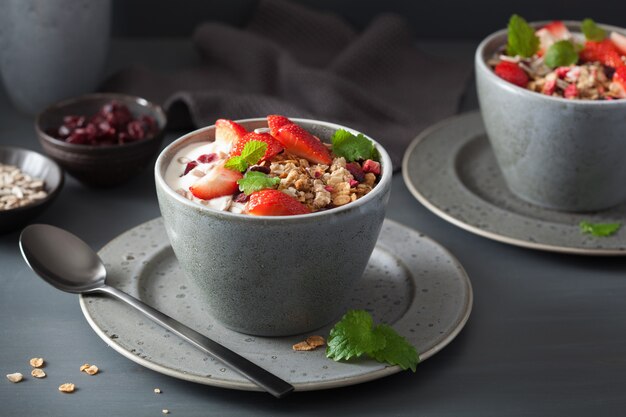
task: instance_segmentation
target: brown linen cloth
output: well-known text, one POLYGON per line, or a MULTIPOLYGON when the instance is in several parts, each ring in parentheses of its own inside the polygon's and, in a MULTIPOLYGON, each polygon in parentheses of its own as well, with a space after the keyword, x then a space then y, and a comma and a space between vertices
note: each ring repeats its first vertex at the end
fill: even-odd
POLYGON ((308 9, 298 4, 277 0, 262 0, 247 28, 240 29, 213 22, 200 25, 194 33, 193 40, 204 65, 170 74, 164 74, 142 67, 133 67, 119 72, 105 83, 102 90, 123 92, 140 96, 164 104, 170 116, 170 126, 189 128, 210 125, 218 118, 236 119, 281 114, 291 117, 313 118, 342 124, 363 132, 383 144, 392 156, 395 169, 399 169, 403 152, 412 139, 423 129, 435 122, 456 112, 470 73, 470 64, 450 62, 424 54, 417 49, 411 32, 402 17, 389 14, 380 15, 360 34, 337 16, 308 9))

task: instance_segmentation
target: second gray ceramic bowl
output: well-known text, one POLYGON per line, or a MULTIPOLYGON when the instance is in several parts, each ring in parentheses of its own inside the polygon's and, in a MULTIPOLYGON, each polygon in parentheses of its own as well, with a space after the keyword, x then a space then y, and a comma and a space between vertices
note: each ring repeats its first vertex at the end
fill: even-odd
MULTIPOLYGON (((626 100, 603 101, 573 100, 543 95, 514 85, 498 77, 485 62, 507 41, 507 30, 501 30, 488 37, 479 45, 475 57, 475 67, 480 107, 488 136, 507 184, 513 193, 528 202, 549 208, 567 211, 592 211, 608 208, 626 200, 626 144, 624 136, 626 129, 626 100)), ((576 22, 565 22, 571 31, 580 32, 580 24, 576 22)), ((623 29, 602 25, 605 29, 626 34, 623 29)))
MULTIPOLYGON (((209 313, 227 327, 243 333, 265 336, 282 336, 312 331, 336 319, 347 310, 345 303, 349 290, 362 275, 376 242, 384 219, 391 186, 392 168, 388 154, 380 145, 375 144, 381 156, 382 177, 372 192, 352 203, 326 211, 303 215, 274 217, 237 214, 215 210, 183 198, 166 183, 164 177, 166 170, 176 153, 183 147, 196 142, 214 140, 215 127, 211 126, 190 133, 178 139, 163 150, 156 162, 155 175, 157 194, 167 233, 175 254, 187 276, 205 302, 209 313)), ((329 138, 336 129, 354 130, 336 124, 302 119, 291 119, 320 138, 329 138)), ((249 130, 267 126, 265 119, 250 119, 238 122, 249 130)))

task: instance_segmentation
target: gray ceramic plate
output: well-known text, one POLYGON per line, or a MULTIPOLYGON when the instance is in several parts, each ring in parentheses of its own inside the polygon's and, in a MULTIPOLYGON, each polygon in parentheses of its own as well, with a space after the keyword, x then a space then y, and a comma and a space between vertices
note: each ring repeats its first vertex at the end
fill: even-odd
MULTIPOLYGON (((399 367, 383 365, 371 360, 361 360, 350 363, 336 363, 324 357, 324 349, 307 352, 295 352, 290 347, 302 340, 302 336, 274 338, 254 337, 232 331, 215 322, 199 302, 182 272, 167 239, 162 219, 155 219, 126 232, 107 244, 99 253, 109 272, 108 283, 142 300, 266 368, 294 385, 297 391, 324 389, 356 384, 399 372, 399 367)), ((392 221, 386 220, 376 247, 360 284, 354 291, 348 308, 370 310, 375 321, 388 323, 415 345, 423 360, 435 354, 454 339, 468 319, 472 305, 472 291, 470 282, 461 265, 447 250, 423 235, 392 221)), ((124 356, 157 372, 193 382, 235 389, 254 390, 259 389, 243 377, 187 344, 122 303, 106 297, 93 295, 80 297, 81 308, 90 325, 104 341, 124 356)), ((328 326, 312 333, 326 336, 330 330, 328 326)))
POLYGON ((410 191, 426 207, 442 218, 466 230, 488 238, 511 244, 535 249, 576 254, 626 256, 626 226, 610 237, 600 238, 580 233, 579 223, 584 220, 592 222, 626 222, 626 204, 604 211, 579 214, 551 210, 532 205, 515 197, 507 188, 490 147, 479 112, 472 112, 448 119, 426 130, 415 139, 406 151, 402 166, 404 179, 410 191))

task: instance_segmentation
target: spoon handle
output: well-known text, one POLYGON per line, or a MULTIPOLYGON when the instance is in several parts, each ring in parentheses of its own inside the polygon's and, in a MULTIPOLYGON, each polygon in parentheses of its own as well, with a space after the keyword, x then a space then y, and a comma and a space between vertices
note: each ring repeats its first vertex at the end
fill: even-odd
POLYGON ((227 365, 258 385, 277 398, 281 398, 295 389, 292 385, 236 353, 172 318, 137 299, 111 286, 104 285, 97 290, 109 294, 139 310, 154 321, 178 336, 227 365))

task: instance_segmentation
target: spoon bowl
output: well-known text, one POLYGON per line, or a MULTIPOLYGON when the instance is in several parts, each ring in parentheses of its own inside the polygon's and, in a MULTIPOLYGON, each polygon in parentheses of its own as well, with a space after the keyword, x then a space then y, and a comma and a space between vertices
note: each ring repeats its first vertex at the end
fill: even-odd
POLYGON ((19 242, 21 252, 29 267, 44 280, 56 288, 66 292, 81 294, 96 292, 106 293, 135 308, 157 323, 201 350, 219 360, 255 383, 279 399, 292 391, 295 387, 245 358, 135 298, 106 284, 106 268, 97 254, 83 241, 69 232, 51 225, 35 224, 27 227, 22 231, 19 242))

